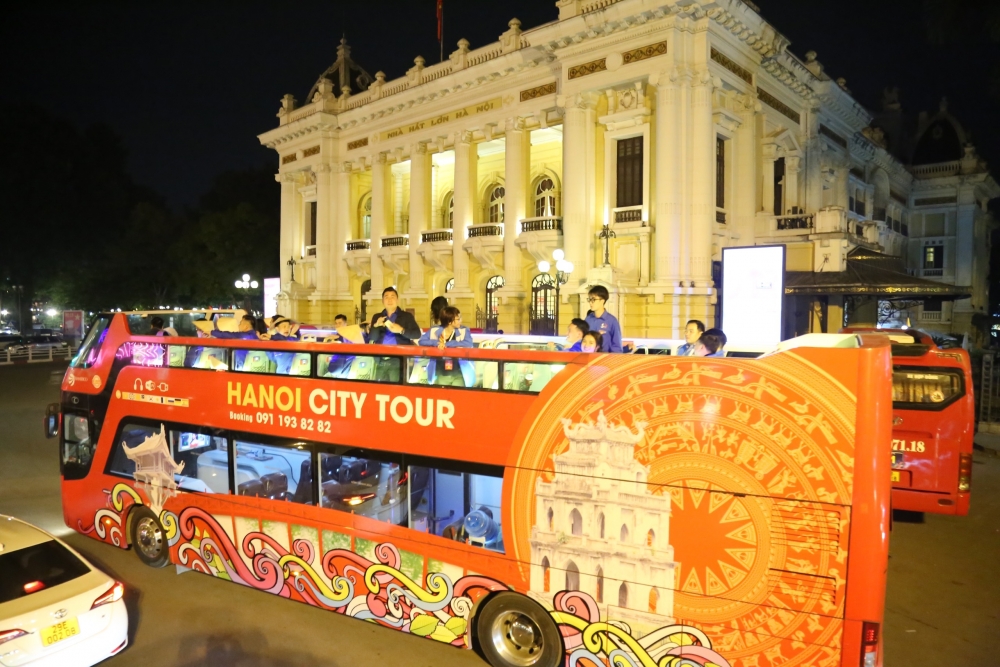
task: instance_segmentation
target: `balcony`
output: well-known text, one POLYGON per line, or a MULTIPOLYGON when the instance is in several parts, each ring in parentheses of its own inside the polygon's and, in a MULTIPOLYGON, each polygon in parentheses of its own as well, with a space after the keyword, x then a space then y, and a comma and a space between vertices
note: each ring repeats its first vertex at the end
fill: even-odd
POLYGON ((382 236, 381 243, 381 248, 406 247, 409 243, 408 235, 404 234, 400 235, 382 236))
POLYGON ((788 215, 774 216, 775 224, 776 231, 802 230, 812 230, 814 227, 814 215, 808 214, 797 213, 788 215))
POLYGON ((516 240, 516 244, 531 255, 535 262, 551 259, 552 251, 562 247, 562 218, 555 216, 543 216, 520 220, 520 234, 516 240))
POLYGON ((525 219, 520 221, 521 232, 557 231, 562 233, 562 218, 553 216, 538 217, 525 219))
POLYGON ((428 243, 451 242, 453 239, 453 231, 450 229, 445 229, 443 230, 434 230, 421 232, 421 244, 428 243))
POLYGON ((365 278, 370 277, 371 253, 371 244, 369 239, 360 239, 346 242, 346 251, 343 258, 351 270, 359 277, 365 278))
POLYGON ((503 223, 487 223, 483 224, 472 225, 468 227, 468 238, 487 237, 503 237, 503 223))
POLYGON ((306 245, 305 248, 305 257, 316 257, 316 245, 306 245))
POLYGON ((643 207, 639 204, 638 206, 620 207, 612 209, 612 219, 614 223, 626 223, 641 222, 645 224, 643 217, 643 207))
POLYGON ((943 268, 924 268, 922 271, 922 276, 927 277, 939 277, 944 275, 943 268))
POLYGON ((942 321, 942 311, 922 311, 919 318, 923 321, 933 321, 937 322, 942 321))
MULTIPOLYGON (((315 254, 301 258, 299 264, 298 271, 296 271, 297 281, 304 286, 311 289, 316 287, 317 282, 316 277, 316 259, 315 254)), ((315 246, 312 246, 314 253, 315 251, 315 246)))

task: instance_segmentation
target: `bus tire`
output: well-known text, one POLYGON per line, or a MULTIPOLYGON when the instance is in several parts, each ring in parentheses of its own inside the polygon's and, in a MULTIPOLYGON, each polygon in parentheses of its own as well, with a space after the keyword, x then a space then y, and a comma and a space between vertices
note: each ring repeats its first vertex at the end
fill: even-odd
POLYGON ((475 617, 476 634, 480 650, 488 663, 493 667, 556 667, 564 662, 564 649, 560 632, 550 614, 540 605, 523 595, 512 592, 501 592, 489 598, 475 617))
POLYGON ((145 564, 151 567, 160 568, 167 566, 170 562, 168 545, 165 531, 154 513, 144 506, 134 508, 130 515, 130 542, 138 558, 145 564))

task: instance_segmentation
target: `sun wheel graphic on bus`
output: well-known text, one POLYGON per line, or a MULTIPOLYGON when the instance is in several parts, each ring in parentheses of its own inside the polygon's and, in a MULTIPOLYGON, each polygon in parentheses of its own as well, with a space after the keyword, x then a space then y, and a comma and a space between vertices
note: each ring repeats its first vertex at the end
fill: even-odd
POLYGON ((530 537, 531 552, 530 595, 549 606, 555 593, 565 590, 587 593, 596 601, 601 617, 628 622, 636 630, 650 630, 664 625, 665 616, 673 620, 675 579, 677 566, 669 539, 671 500, 670 494, 653 494, 647 489, 648 468, 634 458, 635 446, 643 440, 645 424, 637 421, 635 433, 623 425, 609 424, 602 411, 594 424, 575 424, 563 418, 563 431, 570 444, 565 452, 552 455, 555 473, 550 482, 540 478, 536 487, 536 518, 530 537))

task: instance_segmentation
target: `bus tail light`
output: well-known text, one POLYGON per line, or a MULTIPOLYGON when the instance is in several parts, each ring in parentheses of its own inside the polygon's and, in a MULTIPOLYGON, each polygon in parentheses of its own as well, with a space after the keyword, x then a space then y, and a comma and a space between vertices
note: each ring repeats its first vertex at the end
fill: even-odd
POLYGON ((971 487, 972 463, 972 454, 961 454, 959 460, 959 475, 958 492, 969 492, 971 487))
POLYGON ((862 650, 860 667, 875 667, 877 663, 878 653, 879 630, 880 626, 879 623, 867 621, 863 623, 862 636, 862 650))
POLYGON ((116 581, 112 587, 94 601, 91 608, 93 609, 103 605, 115 602, 121 599, 124 593, 124 585, 120 582, 116 581))

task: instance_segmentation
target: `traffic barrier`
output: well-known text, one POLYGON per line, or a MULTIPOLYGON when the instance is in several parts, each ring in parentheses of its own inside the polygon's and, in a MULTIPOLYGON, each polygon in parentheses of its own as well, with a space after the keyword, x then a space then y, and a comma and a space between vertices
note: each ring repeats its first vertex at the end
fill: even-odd
POLYGON ((68 347, 50 348, 42 350, 29 347, 16 348, 9 348, 0 352, 0 365, 12 365, 18 363, 40 363, 71 359, 75 351, 68 347))

